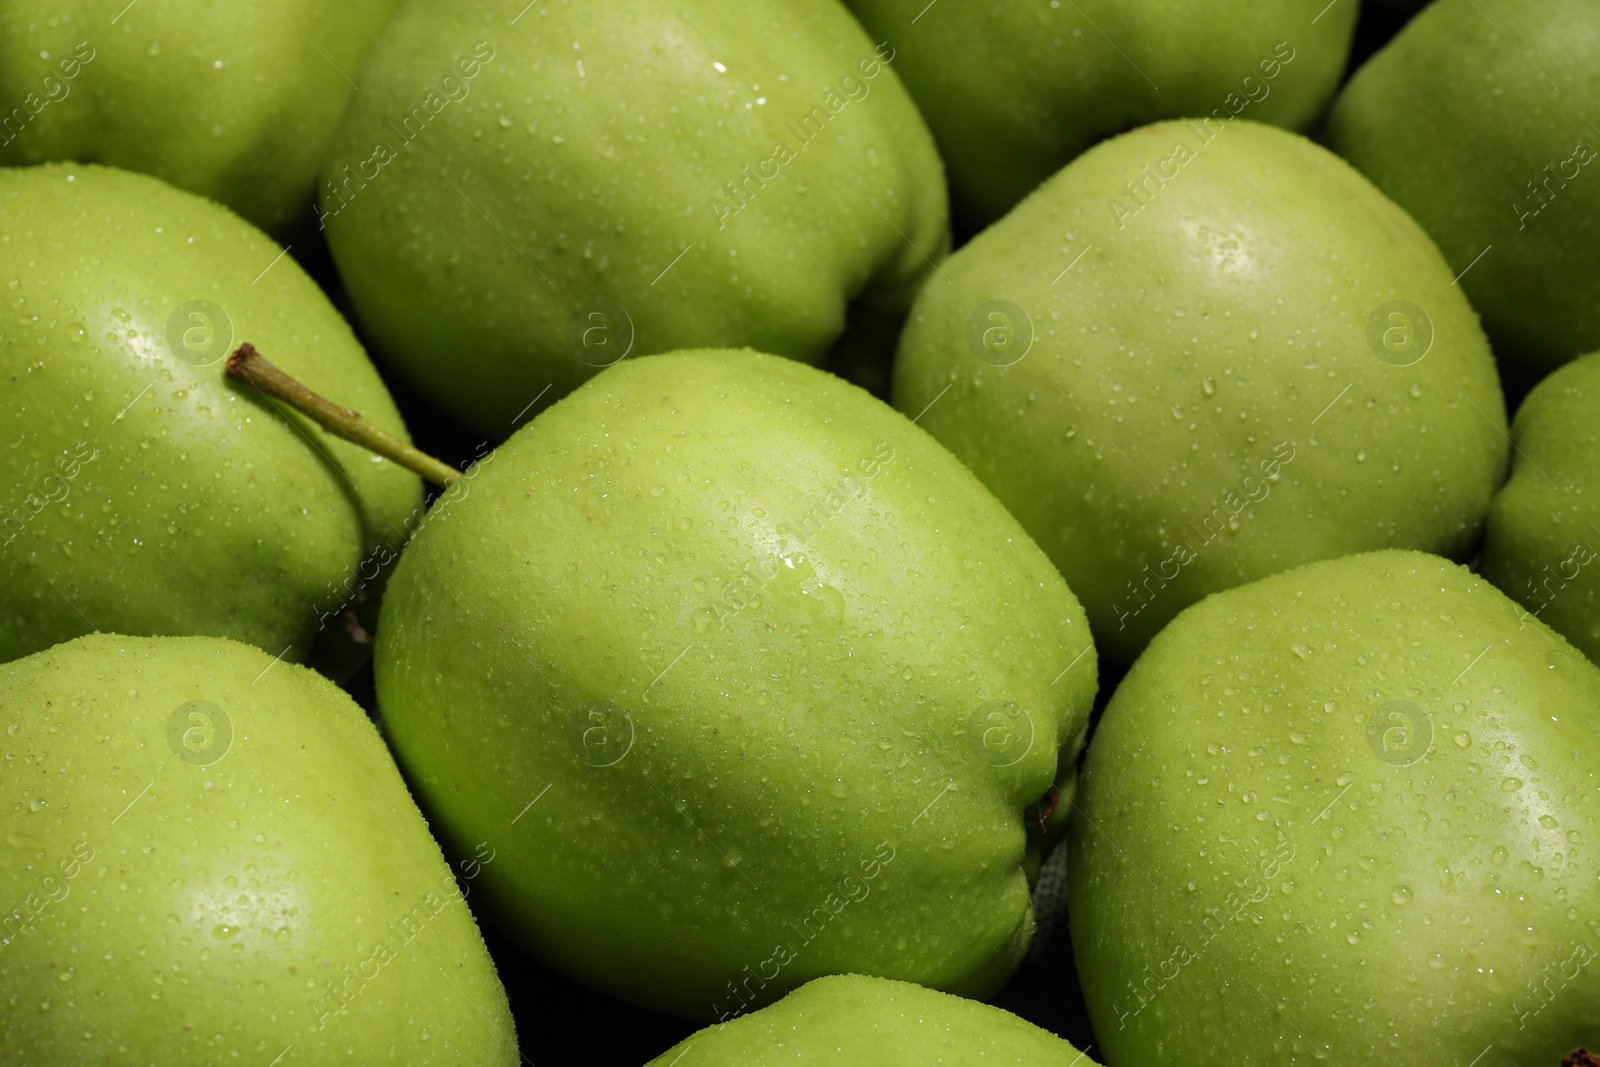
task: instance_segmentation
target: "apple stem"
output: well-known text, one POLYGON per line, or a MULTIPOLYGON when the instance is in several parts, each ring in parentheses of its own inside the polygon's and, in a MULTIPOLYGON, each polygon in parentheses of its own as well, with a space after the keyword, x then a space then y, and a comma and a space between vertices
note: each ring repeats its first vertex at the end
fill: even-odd
POLYGON ((244 342, 226 361, 227 376, 252 386, 268 396, 280 399, 336 436, 363 447, 412 471, 433 484, 447 488, 462 476, 460 472, 372 423, 353 410, 336 404, 309 389, 265 358, 248 342, 244 342))

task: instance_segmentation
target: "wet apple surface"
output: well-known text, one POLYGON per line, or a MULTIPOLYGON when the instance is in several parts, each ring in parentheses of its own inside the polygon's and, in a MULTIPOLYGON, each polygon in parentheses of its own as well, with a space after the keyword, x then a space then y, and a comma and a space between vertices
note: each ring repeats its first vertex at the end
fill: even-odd
POLYGON ((0 895, 0 1064, 827 1066, 832 1067, 1595 1067, 1600 1050, 1600 509, 1600 344, 1595 325, 1600 6, 1585 0, 410 0, 0 0, 0 895))
POLYGON ((1033 929, 1024 861, 1024 810, 1074 766, 1095 686, 1096 661, 1081 608, 1045 558, 989 494, 920 428, 853 386, 789 360, 746 352, 704 351, 631 360, 596 377, 480 463, 478 474, 441 497, 387 590, 377 657, 377 694, 388 736, 429 811, 451 838, 492 839, 502 856, 484 878, 486 900, 549 962, 621 997, 701 1019, 719 1018, 843 967, 968 992, 993 992, 1015 969, 1033 929))

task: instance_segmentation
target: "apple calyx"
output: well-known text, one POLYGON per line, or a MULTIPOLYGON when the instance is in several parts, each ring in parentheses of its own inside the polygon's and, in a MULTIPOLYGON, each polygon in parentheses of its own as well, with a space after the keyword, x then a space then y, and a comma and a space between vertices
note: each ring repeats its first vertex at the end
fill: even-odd
POLYGON ((435 485, 447 488, 461 477, 461 473, 367 420, 356 411, 336 404, 309 389, 265 358, 250 342, 244 342, 228 358, 225 366, 227 376, 253 387, 268 397, 281 400, 334 435, 367 449, 408 469, 435 485))
POLYGON ((1561 1067, 1600 1067, 1600 1058, 1585 1047, 1580 1047, 1565 1055, 1561 1062, 1561 1067))

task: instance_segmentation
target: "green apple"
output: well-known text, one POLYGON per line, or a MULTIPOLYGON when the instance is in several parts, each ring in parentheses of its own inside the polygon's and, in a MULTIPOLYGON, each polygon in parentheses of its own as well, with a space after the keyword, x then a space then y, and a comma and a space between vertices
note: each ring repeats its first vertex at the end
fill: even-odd
POLYGON ((93 635, 0 666, 0 715, 7 724, 0 792, 7 846, 0 855, 0 1045, 17 1063, 202 1063, 309 1064, 398 1062, 472 1067, 518 1063, 507 1000, 458 885, 365 714, 337 688, 313 672, 227 640, 93 635))
POLYGON ((976 229, 997 219, 1058 169, 1102 138, 1160 119, 1187 116, 1241 117, 1303 130, 1316 122, 1338 85, 1351 45, 1358 4, 1299 0, 1264 5, 1247 0, 1082 0, 1066 3, 929 3, 925 0, 845 0, 871 32, 897 49, 896 67, 924 113, 948 166, 958 219, 976 229))
POLYGON ((854 974, 817 978, 773 1004, 745 1017, 697 1033, 652 1061, 650 1067, 771 1067, 812 1064, 835 1067, 923 1067, 935 1063, 988 1063, 1030 1067, 1094 1067, 1094 1063, 1064 1040, 999 1008, 899 981, 854 974))
POLYGON ((1103 654, 1129 663, 1163 624, 1204 595, 1313 560, 1384 547, 1409 547, 1456 555, 1469 553, 1506 464, 1505 409, 1487 343, 1448 266, 1419 227, 1342 161, 1297 135, 1259 124, 1196 119, 1144 127, 1090 150, 951 259, 918 300, 896 356, 894 399, 988 484, 1050 556, 1084 604, 1103 654))
POLYGON ((1600 352, 1561 367, 1534 389, 1519 408, 1512 431, 1516 447, 1510 480, 1495 498, 1488 516, 1482 563, 1483 575, 1587 654, 1590 659, 1600 664, 1600 496, 1600 352))
POLYGON ((1412 214, 1438 243, 1482 318, 1499 357, 1523 374, 1535 374, 1600 346, 1600 135, 1591 121, 1600 113, 1600 6, 1588 0, 1437 0, 1357 72, 1340 96, 1330 119, 1327 142, 1412 214))
POLYGON ((1443 559, 1415 552, 1385 551, 1313 564, 1210 597, 1182 614, 1157 637, 1119 686, 1091 743, 1069 842, 1070 910, 1078 971, 1105 1060, 1112 1065, 1334 1064, 1347 1065, 1554 1065, 1578 1045, 1595 1046, 1600 986, 1600 894, 1596 876, 1600 818, 1594 768, 1600 759, 1600 670, 1491 585, 1443 559))
POLYGON ((916 288, 949 244, 942 170, 931 137, 891 66, 895 52, 870 40, 836 0, 686 0, 567 5, 537 0, 519 11, 493 0, 419 0, 396 17, 373 50, 324 170, 320 208, 330 247, 362 324, 392 365, 430 399, 495 439, 536 400, 547 404, 623 357, 707 345, 745 345, 817 363, 840 333, 852 298, 868 317, 902 316, 916 288))
POLYGON ((260 5, 233 0, 68 0, 42 5, 33 0, 0 0, 0 119, 0 162, 13 165, 72 159, 99 162, 155 175, 181 188, 221 201, 259 227, 279 233, 301 218, 311 200, 317 172, 346 101, 357 90, 353 78, 372 39, 399 4, 399 0, 276 0, 260 5))
POLYGON ((412 473, 342 441, 225 379, 223 362, 233 344, 249 339, 308 383, 397 432, 405 432, 387 392, 346 323, 285 251, 230 211, 152 178, 102 167, 62 165, 0 172, 0 285, 5 286, 5 329, 0 330, 0 417, 8 446, 0 452, 0 660, 15 658, 94 630, 128 633, 227 636, 297 659, 306 656, 316 634, 337 631, 339 615, 420 520, 421 484, 412 473))
POLYGON ((726 1018, 818 976, 856 970, 978 996, 997 990, 1020 960, 1034 927, 1025 872, 1025 825, 1060 773, 1068 790, 1095 688, 1096 661, 1082 609, 1047 559, 993 497, 943 448, 888 406, 829 374, 790 360, 746 351, 697 351, 624 360, 519 430, 436 506, 400 560, 384 599, 374 667, 387 736, 429 814, 453 841, 494 840, 500 857, 482 878, 485 899, 509 930, 556 968, 623 999, 695 1018, 726 1018))

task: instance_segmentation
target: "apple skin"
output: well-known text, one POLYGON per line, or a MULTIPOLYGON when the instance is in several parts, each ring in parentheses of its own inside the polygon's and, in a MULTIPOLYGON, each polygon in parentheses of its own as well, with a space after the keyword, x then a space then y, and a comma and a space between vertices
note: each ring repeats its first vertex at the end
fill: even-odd
POLYGON ((847 303, 857 297, 874 316, 903 316, 916 288, 948 247, 947 205, 941 165, 926 126, 878 48, 835 0, 696 0, 536 6, 517 21, 493 0, 421 0, 400 13, 375 46, 325 168, 320 200, 328 241, 361 322, 389 363, 435 403, 499 441, 531 402, 550 403, 618 358, 699 346, 747 346, 819 363, 843 327, 847 303), (823 105, 820 137, 805 145, 789 127, 823 105), (724 186, 747 181, 744 207, 724 186))
POLYGON ((1600 346, 1600 139, 1590 121, 1600 110, 1600 83, 1591 76, 1600 62, 1600 8, 1589 0, 1437 0, 1356 73, 1343 90, 1330 116, 1326 142, 1411 213, 1438 243, 1482 319, 1499 357, 1512 371, 1534 376, 1600 346))
POLYGON ((1221 113, 1302 130, 1310 128, 1335 93, 1349 53, 1358 7, 1341 2, 1312 22, 1327 0, 1301 0, 1269 5, 1243 0, 1174 3, 1170 0, 1080 0, 1065 4, 928 4, 926 0, 846 0, 871 33, 898 48, 897 69, 924 113, 947 163, 957 219, 974 230, 992 223, 1078 154, 1105 137, 1160 119, 1221 113))
POLYGON ((385 732, 428 814, 452 841, 493 837, 501 858, 483 876, 485 905, 536 954, 579 980, 634 1003, 694 1018, 727 1017, 820 975, 857 970, 980 996, 995 991, 1016 967, 1034 928, 1023 861, 1025 809, 1076 765, 1097 674, 1085 618, 1069 589, 1020 527, 956 460, 891 408, 838 378, 787 359, 745 351, 698 351, 628 360, 606 371, 534 420, 470 472, 462 495, 438 503, 400 560, 385 596, 374 663, 385 732))
POLYGON ((7 723, 0 797, 8 844, 0 860, 0 1004, 0 1043, 18 1063, 270 1063, 386 1062, 510 1067, 519 1061, 507 1000, 459 887, 367 717, 345 694, 317 674, 234 642, 208 638, 135 638, 97 634, 0 666, 0 714, 7 723))
POLYGON ((1070 912, 1078 971, 1104 1058, 1110 1065, 1338 1063, 1342 1065, 1555 1064, 1580 1044, 1594 1047, 1600 991, 1600 913, 1595 846, 1600 837, 1593 769, 1600 758, 1600 670, 1488 583, 1437 556, 1388 551, 1320 562, 1211 597, 1182 614, 1157 637, 1117 690, 1092 740, 1069 838, 1070 912))
POLYGON ((277 0, 261 5, 231 0, 166 0, 129 5, 128 0, 63 0, 51 3, 47 15, 36 0, 0 1, 0 97, 11 110, 0 134, 0 163, 18 165, 70 159, 94 161, 158 176, 176 186, 222 202, 259 227, 279 234, 303 217, 312 198, 318 167, 353 86, 350 80, 372 39, 401 0, 277 0))
POLYGON ((1583 651, 1591 660, 1600 663, 1600 491, 1600 352, 1564 365, 1538 385, 1519 408, 1513 426, 1514 452, 1511 477, 1496 497, 1489 512, 1482 561, 1483 575, 1583 651))
POLYGON ((269 238, 222 207, 146 176, 95 166, 51 165, 0 172, 0 272, 15 327, 0 333, 0 420, 9 443, 0 455, 0 660, 15 658, 97 629, 127 633, 227 636, 297 660, 306 656, 328 613, 348 598, 370 548, 401 543, 422 500, 418 477, 294 416, 293 426, 252 390, 226 379, 223 361, 231 346, 248 339, 287 372, 399 434, 405 429, 380 379, 350 330, 312 280, 269 238), (169 324, 180 309, 199 299, 214 304, 208 343, 204 322, 177 317, 198 343, 196 352, 169 344, 169 324))
POLYGON ((893 402, 954 452, 997 495, 1054 561, 1086 608, 1103 656, 1126 665, 1180 609, 1209 593, 1313 560, 1390 546, 1464 556, 1471 551, 1506 462, 1504 403, 1485 336, 1437 250, 1414 222, 1338 158, 1295 134, 1246 121, 1206 130, 1186 120, 1144 127, 1092 149, 950 259, 917 302, 897 353, 893 402), (1408 365, 1422 345, 1421 317, 1387 349, 1384 307, 1407 300, 1432 322, 1431 348, 1408 365), (1128 196, 1129 182, 1146 182, 1143 201, 1128 196))
POLYGON ((696 1033, 654 1060, 647 1067, 773 1067, 810 1064, 846 1067, 925 1067, 934 1062, 1001 1064, 1017 1067, 1094 1067, 1094 1062, 1064 1040, 1002 1009, 900 981, 853 974, 816 978, 778 1001, 748 1016, 696 1033))

